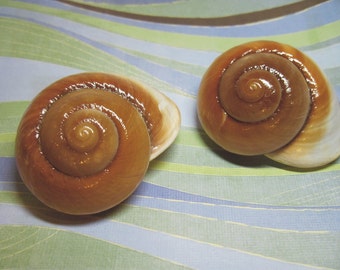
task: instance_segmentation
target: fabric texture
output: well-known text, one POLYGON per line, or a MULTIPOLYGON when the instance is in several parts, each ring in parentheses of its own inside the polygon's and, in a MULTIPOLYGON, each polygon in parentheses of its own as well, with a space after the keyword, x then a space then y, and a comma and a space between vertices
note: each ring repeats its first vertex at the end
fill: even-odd
POLYGON ((200 127, 196 112, 196 98, 201 79, 205 71, 215 58, 227 49, 245 42, 261 39, 277 41, 296 47, 311 57, 324 72, 340 100, 340 0, 318 1, 277 0, 273 1, 195 0, 183 1, 161 0, 98 1, 74 0, 49 1, 45 0, 0 0, 0 75, 2 87, 0 94, 0 269, 251 269, 340 269, 340 159, 318 170, 299 170, 278 164, 262 156, 243 157, 227 153, 214 144, 200 127), (151 163, 142 183, 131 197, 118 206, 103 213, 81 217, 75 217, 59 213, 43 205, 31 194, 20 179, 15 165, 14 144, 18 124, 25 110, 35 95, 53 82, 63 77, 85 71, 107 72, 130 77, 163 92, 178 105, 182 116, 180 133, 172 146, 151 163))

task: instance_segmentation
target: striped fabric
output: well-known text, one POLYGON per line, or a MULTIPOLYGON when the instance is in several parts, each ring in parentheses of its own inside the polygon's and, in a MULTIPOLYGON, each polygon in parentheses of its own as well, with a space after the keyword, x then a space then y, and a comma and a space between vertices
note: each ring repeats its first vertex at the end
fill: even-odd
POLYGON ((287 269, 340 269, 340 160, 318 170, 296 170, 273 162, 264 157, 241 157, 224 152, 211 141, 200 128, 196 114, 196 97, 201 78, 207 68, 219 54, 231 47, 251 40, 266 39, 289 44, 298 48, 311 57, 323 70, 340 100, 340 0, 274 0, 270 1, 214 0, 210 1, 198 0, 55 0, 0 0, 0 76, 1 80, 0 103, 0 269, 287 269), (29 103, 38 92, 59 78, 84 71, 98 71, 128 76, 161 91, 175 101, 181 111, 182 125, 176 141, 167 151, 152 162, 142 183, 133 195, 119 206, 103 213, 84 217, 72 217, 55 212, 42 204, 27 190, 17 173, 14 155, 14 144, 18 123, 29 103))

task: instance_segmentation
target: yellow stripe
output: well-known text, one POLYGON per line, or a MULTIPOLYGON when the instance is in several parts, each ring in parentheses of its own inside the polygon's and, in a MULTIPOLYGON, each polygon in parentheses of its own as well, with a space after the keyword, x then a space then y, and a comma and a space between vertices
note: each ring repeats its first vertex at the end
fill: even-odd
MULTIPOLYGON (((158 170, 170 172, 192 174, 199 175, 222 176, 275 176, 294 175, 304 173, 311 173, 311 171, 299 170, 289 170, 278 168, 271 167, 259 168, 254 168, 236 167, 232 168, 224 167, 200 166, 167 162, 154 160, 150 165, 150 169, 154 170, 158 170)), ((332 171, 340 170, 340 164, 334 164, 321 169, 317 170, 317 172, 321 172, 332 171)))
POLYGON ((14 142, 16 137, 16 132, 11 132, 13 133, 4 133, 0 134, 0 143, 5 143, 3 142, 7 143, 10 142, 14 142))
POLYGON ((191 35, 176 33, 166 32, 158 30, 151 30, 119 23, 111 22, 101 19, 79 14, 75 17, 73 13, 65 11, 61 12, 57 9, 27 3, 8 1, 2 1, 2 5, 30 10, 56 16, 95 27, 125 36, 128 36, 132 38, 175 47, 188 48, 193 50, 216 51, 224 51, 241 43, 261 39, 267 39, 289 44, 296 47, 301 47, 329 40, 337 37, 337 31, 334 29, 339 29, 340 25, 340 21, 333 22, 325 25, 308 30, 280 35, 265 36, 252 38, 229 37, 215 37, 195 35, 191 35))

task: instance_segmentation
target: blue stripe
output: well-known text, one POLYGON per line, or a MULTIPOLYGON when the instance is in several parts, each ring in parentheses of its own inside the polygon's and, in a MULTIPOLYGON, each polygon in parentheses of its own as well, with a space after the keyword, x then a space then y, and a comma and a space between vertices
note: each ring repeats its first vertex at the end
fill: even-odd
MULTIPOLYGON (((340 231, 340 207, 322 209, 321 207, 310 208, 276 207, 261 205, 256 205, 244 204, 223 200, 217 200, 164 188, 149 184, 143 183, 133 196, 128 199, 126 203, 138 206, 164 210, 194 215, 245 224, 259 227, 301 231, 340 231), (187 201, 178 201, 179 198, 187 201)), ((5 182, 0 185, 1 190, 6 191, 25 192, 25 189, 18 178, 13 158, 0 158, 0 167, 3 172, 3 176, 0 182, 5 182)))
MULTIPOLYGON (((245 207, 258 209, 262 208, 269 209, 292 210, 326 210, 335 209, 340 210, 340 206, 302 206, 288 206, 270 205, 250 203, 241 202, 221 199, 212 198, 204 196, 194 194, 160 186, 146 182, 142 182, 138 188, 134 193, 135 196, 142 196, 155 198, 162 199, 175 200, 216 205, 227 206, 245 207)), ((135 202, 134 200, 131 200, 131 204, 135 202)), ((130 203, 130 201, 127 202, 130 203)))
POLYGON ((3 205, 0 209, 0 219, 2 224, 9 225, 17 224, 16 225, 52 227, 56 230, 63 230, 88 236, 135 250, 172 262, 177 263, 195 269, 230 269, 241 270, 249 269, 249 264, 253 270, 264 269, 272 269, 283 270, 287 269, 296 270, 316 269, 314 267, 276 260, 262 256, 220 246, 209 243, 196 241, 192 239, 146 229, 133 225, 111 221, 93 216, 72 218, 66 215, 58 215, 57 220, 54 212, 24 208, 12 205, 3 205))
MULTIPOLYGON (((15 10, 17 9, 8 9, 4 8, 1 13, 8 16, 18 18, 24 18, 36 23, 64 33, 105 52, 133 65, 155 77, 191 95, 196 95, 201 81, 201 77, 175 70, 167 66, 164 66, 143 58, 130 54, 118 47, 126 48, 151 54, 156 51, 161 52, 158 56, 176 60, 176 61, 189 63, 194 65, 209 66, 218 54, 209 52, 191 51, 188 53, 189 50, 169 47, 121 36, 101 30, 92 31, 92 28, 59 18, 55 18, 51 23, 47 23, 51 17, 44 15, 37 16, 34 12, 15 10), (104 45, 111 42, 112 46, 104 45), (95 33, 90 36, 87 33, 95 33)), ((337 57, 333 57, 334 61, 328 60, 327 55, 336 55, 339 50, 339 45, 335 44, 325 48, 313 51, 307 52, 322 68, 327 68, 330 64, 332 68, 337 65, 336 61, 337 57)))
POLYGON ((283 230, 304 231, 340 231, 340 208, 336 209, 328 209, 323 210, 317 209, 309 209, 291 210, 264 208, 253 208, 236 206, 216 205, 207 204, 203 203, 185 202, 144 197, 140 196, 132 196, 127 202, 129 204, 156 209, 160 209, 174 212, 187 214, 231 222, 241 223, 251 226, 283 230))
POLYGON ((340 13, 337 11, 340 10, 340 1, 332 0, 302 11, 300 12, 272 20, 264 21, 247 25, 237 25, 222 27, 213 27, 178 25, 165 24, 128 19, 74 7, 54 1, 39 0, 39 1, 27 0, 23 2, 33 3, 47 6, 59 9, 66 10, 85 15, 106 20, 149 29, 167 32, 172 32, 181 33, 189 35, 197 35, 227 37, 252 37, 281 35, 300 31, 304 31, 334 22, 340 19, 340 13), (308 18, 318 18, 312 21, 308 18))
MULTIPOLYGON (((134 193, 133 196, 151 197, 157 199, 174 200, 191 202, 216 205, 238 207, 243 207, 261 209, 294 210, 340 210, 340 206, 318 206, 312 207, 308 206, 286 206, 272 205, 249 203, 220 199, 213 198, 189 193, 157 185, 143 181, 134 193)), ((2 172, 0 176, 0 190, 6 191, 29 192, 27 188, 24 187, 16 168, 15 158, 0 157, 0 168, 2 172)), ((133 199, 126 201, 129 203, 135 204, 139 199, 133 199)))
MULTIPOLYGON (((172 85, 176 88, 181 89, 190 94, 196 94, 201 79, 200 77, 174 70, 169 67, 160 65, 143 58, 142 58, 129 54, 123 50, 120 50, 118 47, 135 49, 140 50, 140 48, 149 48, 146 50, 153 50, 158 51, 155 47, 159 48, 159 45, 142 41, 138 41, 130 38, 119 36, 119 38, 114 34, 96 29, 95 31, 89 27, 61 19, 50 20, 51 17, 33 13, 31 12, 18 12, 12 9, 7 9, 5 14, 3 9, 0 15, 6 15, 15 18, 24 18, 36 23, 64 33, 114 56, 132 65, 133 65, 155 77, 172 85), (112 46, 104 45, 111 41, 112 46), (93 33, 97 33, 88 37, 88 33, 93 33), (52 23, 47 23, 48 21, 52 21, 52 23), (21 13, 21 17, 17 14, 21 13)), ((210 63, 212 54, 202 52, 195 55, 192 52, 190 58, 185 56, 188 55, 186 50, 173 49, 168 46, 166 53, 169 59, 175 59, 177 58, 182 61, 186 58, 189 61, 195 59, 196 64, 206 64, 210 63)))

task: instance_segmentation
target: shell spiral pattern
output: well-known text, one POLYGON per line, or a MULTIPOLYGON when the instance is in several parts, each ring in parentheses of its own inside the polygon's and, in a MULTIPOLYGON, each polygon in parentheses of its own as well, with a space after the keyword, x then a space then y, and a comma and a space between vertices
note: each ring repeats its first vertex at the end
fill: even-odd
POLYGON ((137 187, 141 181, 148 167, 150 159, 161 153, 173 140, 178 132, 179 118, 177 107, 163 95, 159 95, 160 99, 155 99, 152 91, 147 90, 129 79, 106 74, 94 73, 84 73, 70 76, 60 80, 43 90, 32 102, 19 125, 16 146, 16 152, 18 168, 23 181, 36 196, 47 205, 62 212, 73 214, 88 214, 103 211, 116 205, 128 197, 137 187), (161 102, 166 103, 166 111, 158 110, 158 106, 161 102), (168 112, 175 121, 170 123, 163 119, 169 118, 168 112), (171 126, 163 133, 162 128, 171 126))
POLYGON ((218 144, 230 152, 243 155, 258 155, 265 154, 272 159, 291 166, 309 168, 321 166, 329 163, 339 157, 340 151, 339 147, 332 147, 340 144, 340 119, 339 106, 335 93, 331 88, 322 72, 314 62, 300 51, 288 45, 270 41, 254 41, 234 47, 219 56, 208 69, 202 80, 198 96, 198 113, 202 126, 210 137, 218 144))
MULTIPOLYGON (((206 269, 285 269, 293 270, 339 269, 340 216, 340 158, 328 165, 317 169, 298 169, 275 162, 263 156, 242 156, 230 153, 214 143, 202 129, 197 117, 197 94, 202 77, 214 60, 225 51, 235 46, 259 39, 272 40, 295 47, 314 60, 325 74, 340 100, 340 0, 277 0, 273 1, 205 0, 176 1, 172 0, 15 0, 1 0, 0 5, 0 75, 2 87, 0 97, 0 268, 11 269, 68 269, 81 270, 85 268, 100 269, 166 269, 173 270, 206 269), (166 152, 157 156, 156 150, 164 146, 151 140, 161 133, 152 128, 154 135, 150 136, 151 154, 156 153, 141 183, 131 196, 116 207, 97 214, 82 216, 72 216, 60 213, 42 204, 24 184, 17 171, 15 156, 15 141, 18 124, 28 106, 39 90, 68 75, 95 71, 126 76, 162 92, 177 104, 181 113, 181 127, 178 137, 166 152)), ((83 87, 103 89, 104 85, 98 79, 94 81, 73 82, 63 87, 74 85, 73 91, 83 87)), ((147 125, 148 129, 161 125, 154 123, 147 125)), ((157 108, 162 109, 167 103, 163 101, 157 108)), ((146 112, 142 118, 149 119, 146 112)), ((144 111, 141 105, 137 111, 144 111)))

